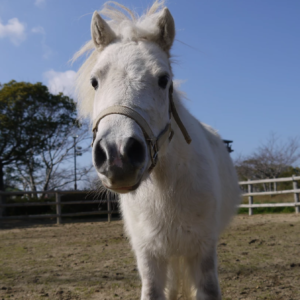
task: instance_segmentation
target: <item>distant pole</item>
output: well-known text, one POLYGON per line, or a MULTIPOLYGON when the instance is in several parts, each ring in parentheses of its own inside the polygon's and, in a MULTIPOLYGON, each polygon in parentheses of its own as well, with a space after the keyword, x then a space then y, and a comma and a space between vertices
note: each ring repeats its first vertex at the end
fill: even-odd
POLYGON ((74 189, 77 190, 77 185, 76 170, 76 140, 78 136, 73 136, 74 142, 74 189))

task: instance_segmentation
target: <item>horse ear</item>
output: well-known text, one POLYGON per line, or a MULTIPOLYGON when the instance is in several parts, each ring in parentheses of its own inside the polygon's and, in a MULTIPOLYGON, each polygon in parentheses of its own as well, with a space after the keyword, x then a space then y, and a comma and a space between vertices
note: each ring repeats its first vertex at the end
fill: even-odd
POLYGON ((95 11, 92 18, 91 27, 91 31, 92 39, 95 45, 96 49, 101 50, 113 41, 116 37, 116 36, 114 32, 110 27, 100 16, 97 11, 95 11))
POLYGON ((158 19, 157 25, 159 30, 159 34, 157 38, 157 43, 162 47, 164 51, 168 52, 170 49, 173 43, 175 36, 175 23, 173 18, 169 10, 165 7, 162 11, 162 12, 158 19))

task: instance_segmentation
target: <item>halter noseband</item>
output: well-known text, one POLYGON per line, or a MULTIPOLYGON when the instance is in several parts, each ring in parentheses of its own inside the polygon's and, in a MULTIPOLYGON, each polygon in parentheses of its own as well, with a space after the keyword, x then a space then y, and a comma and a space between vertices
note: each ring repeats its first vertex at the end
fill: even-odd
MULTIPOLYGON (((112 114, 118 114, 126 116, 132 119, 139 125, 143 132, 145 139, 148 144, 151 160, 152 163, 148 171, 151 172, 155 166, 157 162, 158 158, 158 153, 165 141, 168 139, 170 143, 174 133, 171 127, 171 122, 169 122, 156 138, 152 130, 147 122, 141 115, 131 108, 125 106, 117 105, 115 106, 111 106, 101 111, 93 123, 93 138, 92 147, 95 140, 98 126, 99 122, 106 116, 112 114)), ((169 115, 171 120, 172 114, 180 129, 187 143, 190 145, 191 139, 177 112, 173 99, 173 82, 169 89, 169 115)))

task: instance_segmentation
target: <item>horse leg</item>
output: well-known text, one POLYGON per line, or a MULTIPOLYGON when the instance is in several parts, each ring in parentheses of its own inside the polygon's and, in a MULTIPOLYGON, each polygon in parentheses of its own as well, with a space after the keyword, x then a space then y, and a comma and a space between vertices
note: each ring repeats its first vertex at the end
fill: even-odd
POLYGON ((196 291, 195 296, 195 300, 222 300, 221 292, 218 279, 217 266, 217 260, 216 245, 212 246, 214 247, 209 247, 207 251, 201 255, 195 258, 188 260, 188 267, 190 271, 190 277, 192 281, 196 291))
POLYGON ((165 300, 164 290, 166 281, 166 268, 167 264, 165 260, 154 257, 148 253, 142 252, 144 253, 137 253, 137 259, 138 269, 141 277, 142 283, 142 287, 141 300, 165 300))
POLYGON ((179 274, 180 276, 180 262, 178 257, 174 257, 174 258, 169 259, 167 267, 167 275, 166 292, 166 296, 168 300, 177 300, 178 298, 178 292, 180 285, 179 274))

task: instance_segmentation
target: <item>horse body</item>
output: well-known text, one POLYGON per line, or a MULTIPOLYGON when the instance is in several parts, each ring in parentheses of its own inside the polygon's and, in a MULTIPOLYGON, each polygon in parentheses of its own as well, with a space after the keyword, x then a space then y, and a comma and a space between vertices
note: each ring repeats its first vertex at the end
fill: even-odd
POLYGON ((219 234, 227 225, 235 211, 240 198, 236 175, 229 155, 221 139, 214 130, 195 119, 184 106, 180 98, 180 93, 175 89, 173 93, 172 72, 169 55, 175 34, 174 20, 166 8, 162 9, 163 2, 156 1, 147 14, 139 19, 135 19, 134 14, 129 11, 132 21, 113 8, 109 8, 104 11, 113 21, 106 22, 95 12, 92 21, 92 40, 78 55, 90 49, 96 48, 81 69, 78 76, 79 102, 81 113, 94 119, 94 133, 93 162, 102 182, 107 188, 120 193, 120 203, 126 231, 129 237, 137 259, 138 268, 142 281, 142 300, 152 300, 177 299, 179 283, 182 279, 186 296, 190 299, 217 300, 222 299, 218 281, 216 247, 219 234), (174 133, 171 141, 167 140, 161 143, 158 153, 152 153, 152 144, 143 127, 134 118, 142 118, 156 137, 162 136, 166 129, 171 128, 174 133), (193 142, 188 145, 170 111, 169 97, 171 96, 179 114, 193 142), (118 114, 113 111, 117 108, 134 110, 134 115, 118 114), (95 91, 85 82, 88 74, 95 91), (113 110, 103 116, 100 112, 113 110))
MULTIPOLYGON (((168 155, 160 159, 159 163, 153 171, 152 176, 144 182, 134 195, 127 194, 121 195, 121 206, 126 229, 137 257, 138 262, 146 260, 149 268, 148 256, 157 260, 167 269, 156 271, 167 276, 168 272, 174 272, 166 285, 171 285, 171 291, 178 287, 179 277, 185 282, 185 293, 191 299, 220 299, 219 293, 210 298, 202 295, 201 288, 197 290, 196 278, 199 277, 200 285, 204 286, 200 279, 206 277, 206 272, 201 271, 201 264, 207 260, 213 260, 215 265, 213 269, 208 268, 208 273, 213 273, 213 280, 209 274, 209 281, 214 282, 215 286, 214 290, 218 291, 217 285, 216 256, 216 247, 219 234, 226 227, 235 211, 239 200, 239 188, 237 184, 237 178, 226 149, 218 135, 210 128, 200 123, 188 114, 184 107, 180 108, 180 116, 188 116, 189 120, 184 118, 191 134, 193 141, 192 145, 186 145, 179 131, 174 134, 174 140, 168 146, 168 155), (193 270, 198 263, 199 270, 193 270)), ((174 298, 167 299, 176 299, 177 292, 173 292, 174 298)), ((143 269, 143 262, 138 265, 143 269)), ((159 278, 162 282, 167 279, 159 278)), ((175 104, 180 107, 180 103, 175 104)))

